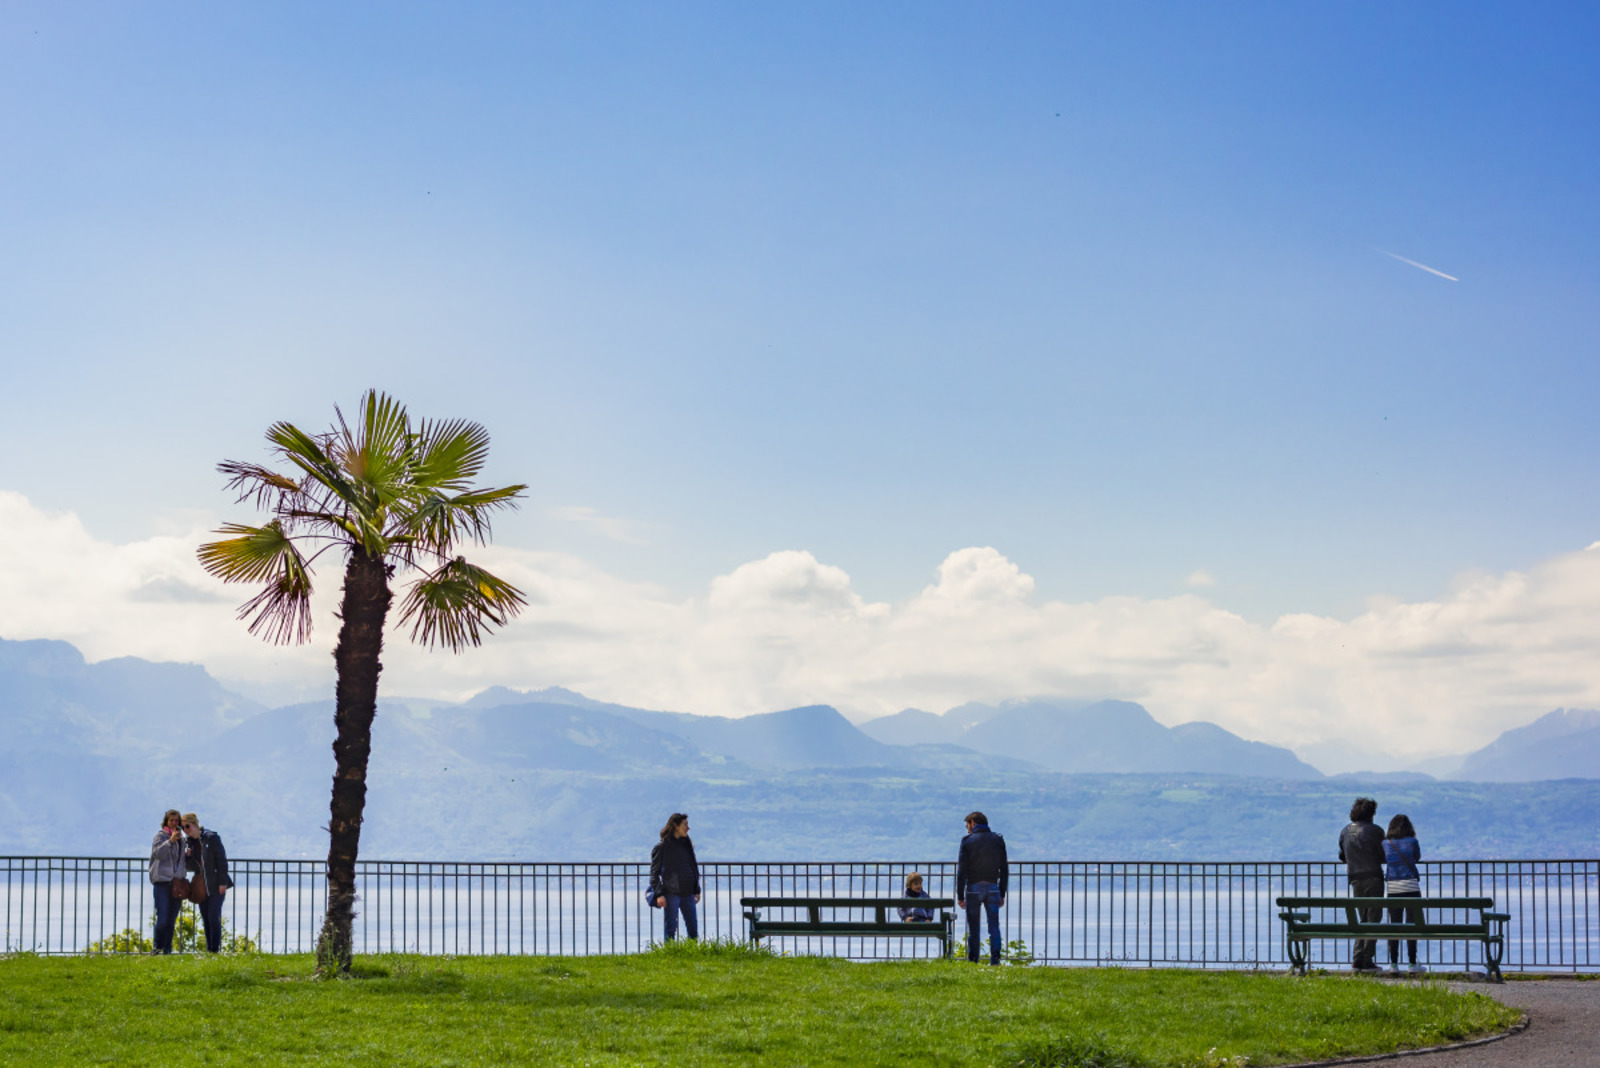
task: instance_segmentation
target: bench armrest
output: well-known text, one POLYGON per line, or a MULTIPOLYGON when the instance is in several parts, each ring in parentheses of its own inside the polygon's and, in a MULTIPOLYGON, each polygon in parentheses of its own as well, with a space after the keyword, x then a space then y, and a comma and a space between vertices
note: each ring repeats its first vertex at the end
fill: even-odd
POLYGON ((1509 922, 1511 918, 1510 914, 1495 912, 1483 912, 1482 916, 1484 920, 1489 921, 1509 922))
POLYGON ((1281 920, 1305 923, 1309 923, 1312 915, 1308 912, 1282 912, 1278 915, 1281 920))

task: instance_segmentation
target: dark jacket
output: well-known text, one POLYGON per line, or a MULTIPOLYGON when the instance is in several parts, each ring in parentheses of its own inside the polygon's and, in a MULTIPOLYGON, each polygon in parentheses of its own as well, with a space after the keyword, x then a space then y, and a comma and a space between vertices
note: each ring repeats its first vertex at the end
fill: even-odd
POLYGON ((651 851, 650 882, 652 897, 665 895, 688 896, 701 893, 697 861, 691 838, 687 837, 662 839, 651 851))
MULTIPOLYGON (((900 920, 907 922, 930 922, 933 918, 931 910, 919 907, 902 908, 897 909, 900 920)), ((910 898, 927 898, 931 896, 925 891, 915 891, 906 887, 903 896, 910 898)))
POLYGON ((1004 837, 990 830, 987 825, 975 825, 973 831, 962 839, 958 855, 955 894, 958 901, 964 899, 969 884, 980 882, 996 883, 1001 897, 1005 896, 1009 878, 1009 867, 1004 837))
POLYGON ((1386 863, 1384 845, 1385 833, 1370 821, 1350 823, 1340 834, 1338 859, 1346 863, 1348 878, 1353 881, 1359 879, 1383 879, 1386 863))
POLYGON ((235 884, 229 875, 226 854, 222 841, 216 832, 203 828, 198 839, 189 839, 186 846, 185 867, 190 873, 202 870, 208 894, 215 893, 218 887, 231 887, 235 884))

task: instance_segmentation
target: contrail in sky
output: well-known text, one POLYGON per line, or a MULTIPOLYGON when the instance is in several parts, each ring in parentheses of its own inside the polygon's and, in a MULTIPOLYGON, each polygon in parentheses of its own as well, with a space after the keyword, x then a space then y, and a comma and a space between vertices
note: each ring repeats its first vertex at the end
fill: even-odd
POLYGON ((1457 277, 1450 275, 1431 267, 1384 249, 1375 249, 1397 260, 1453 282, 1460 281, 1457 277))

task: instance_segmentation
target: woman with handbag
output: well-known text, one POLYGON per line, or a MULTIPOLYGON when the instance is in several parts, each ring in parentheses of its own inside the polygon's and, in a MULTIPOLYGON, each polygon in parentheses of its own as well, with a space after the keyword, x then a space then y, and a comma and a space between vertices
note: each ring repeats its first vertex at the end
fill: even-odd
POLYGON ((174 881, 183 880, 185 861, 185 844, 182 833, 180 812, 169 809, 164 815, 161 827, 152 840, 149 876, 152 887, 156 916, 153 953, 170 955, 177 920, 183 899, 175 893, 174 881))
POLYGON ((183 815, 183 828, 188 840, 184 865, 191 874, 189 899, 197 905, 203 922, 207 952, 216 953, 221 949, 221 913, 224 896, 233 883, 228 873, 226 854, 220 837, 216 832, 202 828, 194 812, 183 815))
POLYGON ((664 941, 676 939, 680 912, 683 919, 688 939, 698 941, 697 906, 701 896, 698 867, 686 814, 674 812, 660 832, 660 842, 652 849, 649 888, 657 907, 664 907, 664 941))

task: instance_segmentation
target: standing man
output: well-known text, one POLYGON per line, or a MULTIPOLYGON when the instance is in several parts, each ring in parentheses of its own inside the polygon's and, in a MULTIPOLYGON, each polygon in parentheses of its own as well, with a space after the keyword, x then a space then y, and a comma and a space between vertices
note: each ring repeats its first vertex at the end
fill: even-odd
MULTIPOLYGON (((1386 862, 1384 847, 1385 833, 1373 823, 1378 807, 1374 799, 1360 797, 1355 800, 1349 814, 1350 822, 1339 836, 1339 859, 1346 863, 1351 897, 1383 897, 1385 893, 1385 878, 1386 862)), ((1360 939, 1355 942, 1352 966, 1356 971, 1376 971, 1376 939, 1360 939)), ((1365 923, 1382 920, 1382 906, 1360 908, 1360 920, 1365 923)))
POLYGON ((965 817, 966 835, 960 844, 956 880, 956 898, 964 902, 967 919, 967 959, 975 964, 978 960, 979 928, 980 912, 986 912, 990 949, 990 965, 1000 964, 1001 944, 999 910, 1004 904, 1010 874, 1004 837, 990 830, 987 817, 981 811, 973 811, 965 817))

